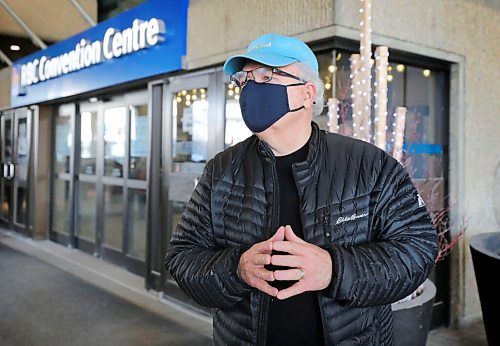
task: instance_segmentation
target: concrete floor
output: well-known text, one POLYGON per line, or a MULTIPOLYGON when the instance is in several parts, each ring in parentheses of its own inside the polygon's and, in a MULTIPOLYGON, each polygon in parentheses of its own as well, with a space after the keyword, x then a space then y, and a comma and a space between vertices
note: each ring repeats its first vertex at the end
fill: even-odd
POLYGON ((211 339, 177 323, 147 311, 86 282, 79 278, 4 245, 0 244, 0 345, 6 346, 67 345, 77 346, 83 345, 211 345, 211 339))

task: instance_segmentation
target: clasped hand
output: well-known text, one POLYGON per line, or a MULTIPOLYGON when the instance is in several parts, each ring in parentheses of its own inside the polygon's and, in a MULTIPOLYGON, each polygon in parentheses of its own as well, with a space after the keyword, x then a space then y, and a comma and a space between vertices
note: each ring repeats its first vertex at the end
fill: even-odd
POLYGON ((238 272, 240 276, 247 284, 281 300, 309 291, 315 291, 324 289, 329 285, 332 277, 332 262, 330 254, 325 250, 315 245, 306 242, 294 234, 292 227, 288 226, 281 226, 271 238, 265 241, 255 244, 240 257, 238 272), (281 291, 267 283, 276 280, 299 280, 293 285, 281 291), (290 267, 290 269, 270 271, 264 267, 269 264, 290 267), (272 255, 273 250, 288 253, 288 255, 272 255))

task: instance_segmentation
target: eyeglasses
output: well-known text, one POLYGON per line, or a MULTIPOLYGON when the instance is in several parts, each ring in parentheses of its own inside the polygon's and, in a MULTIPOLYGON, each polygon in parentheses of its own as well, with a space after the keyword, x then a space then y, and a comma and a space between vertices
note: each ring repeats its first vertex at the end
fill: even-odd
POLYGON ((230 80, 235 86, 242 87, 247 83, 248 79, 248 75, 251 74, 253 79, 256 83, 266 83, 272 80, 274 74, 275 74, 295 79, 303 83, 307 83, 300 78, 282 70, 275 68, 264 66, 248 71, 238 71, 231 75, 230 80))

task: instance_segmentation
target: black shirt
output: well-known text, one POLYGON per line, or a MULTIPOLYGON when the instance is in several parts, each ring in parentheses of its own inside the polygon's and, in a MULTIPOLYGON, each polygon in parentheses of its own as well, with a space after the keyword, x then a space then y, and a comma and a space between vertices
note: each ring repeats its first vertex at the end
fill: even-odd
MULTIPOLYGON (((323 333, 318 298, 316 292, 306 292, 283 300, 272 298, 269 309, 267 336, 267 345, 273 346, 284 345, 323 345, 323 333)), ((300 149, 288 155, 275 158, 279 183, 280 199, 280 226, 290 225, 296 235, 303 239, 303 231, 301 222, 298 192, 293 175, 292 163, 305 161, 307 157, 309 142, 300 149)), ((294 284, 297 281, 277 281, 269 283, 281 290, 294 284)), ((270 270, 287 269, 282 267, 268 266, 270 270)))

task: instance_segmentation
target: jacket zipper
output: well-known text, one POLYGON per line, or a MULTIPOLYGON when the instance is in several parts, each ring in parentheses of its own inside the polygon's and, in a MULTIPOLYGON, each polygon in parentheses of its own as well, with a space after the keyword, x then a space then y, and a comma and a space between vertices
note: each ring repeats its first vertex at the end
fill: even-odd
MULTIPOLYGON (((257 345, 265 345, 267 338, 267 332, 268 316, 270 299, 269 295, 261 292, 260 308, 259 309, 260 313, 259 324, 257 332, 257 345)), ((267 238, 270 238, 274 234, 273 230, 276 231, 279 225, 279 205, 280 201, 279 196, 279 187, 277 183, 277 173, 275 164, 272 164, 273 195, 273 199, 271 208, 272 212, 271 218, 272 220, 271 224, 271 228, 268 232, 267 238)))
MULTIPOLYGON (((327 334, 326 336, 324 321, 325 321, 323 307, 321 301, 320 294, 316 293, 319 308, 321 317, 323 336, 324 345, 327 345, 327 334)), ((304 241, 308 242, 304 226, 302 208, 302 201, 299 195, 299 214, 303 231, 304 241)), ((297 187, 297 191, 299 191, 299 185, 297 181, 296 173, 294 168, 292 164, 292 170, 295 183, 296 187, 297 187)))

